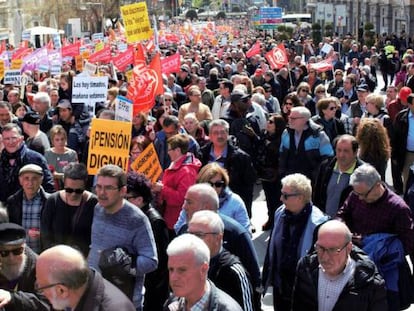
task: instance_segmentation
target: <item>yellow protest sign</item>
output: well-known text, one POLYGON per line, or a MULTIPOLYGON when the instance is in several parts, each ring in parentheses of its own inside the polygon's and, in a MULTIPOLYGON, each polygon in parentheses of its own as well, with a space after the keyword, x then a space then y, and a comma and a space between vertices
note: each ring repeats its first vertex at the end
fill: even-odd
POLYGON ((128 170, 128 165, 131 137, 132 123, 127 122, 92 118, 90 137, 88 159, 87 163, 88 173, 94 176, 101 167, 107 164, 112 164, 120 166, 126 171, 128 170))
POLYGON ((101 50, 103 50, 104 46, 104 42, 98 42, 95 46, 95 52, 97 52, 101 50))
POLYGON ((5 70, 5 64, 3 60, 0 60, 0 80, 4 78, 5 70))
POLYGON ((146 2, 138 2, 138 3, 122 6, 120 7, 124 23, 127 40, 128 43, 132 43, 147 39, 149 39, 152 35, 152 31, 149 18, 147 9, 146 2))
POLYGON ((162 168, 158 159, 156 151, 153 144, 151 143, 136 159, 131 165, 131 169, 138 172, 143 173, 153 184, 157 181, 160 176, 162 172, 162 168))
POLYGON ((21 68, 23 64, 23 60, 21 59, 16 59, 12 60, 10 67, 11 70, 20 69, 21 69, 21 68))

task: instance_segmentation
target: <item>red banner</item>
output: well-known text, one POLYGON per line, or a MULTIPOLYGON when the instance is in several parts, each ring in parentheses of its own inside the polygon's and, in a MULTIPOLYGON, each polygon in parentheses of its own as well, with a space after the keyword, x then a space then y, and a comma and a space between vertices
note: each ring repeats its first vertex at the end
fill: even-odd
POLYGON ((249 58, 250 58, 260 53, 261 51, 261 43, 262 42, 258 41, 246 52, 246 57, 249 58))
POLYGON ((121 53, 114 57, 113 58, 113 63, 117 68, 119 71, 123 71, 126 70, 127 66, 134 63, 134 49, 131 45, 127 50, 121 53))
POLYGON ((134 109, 134 115, 141 111, 146 112, 150 110, 154 106, 156 95, 162 94, 164 90, 161 69, 161 60, 158 52, 152 60, 149 66, 146 66, 145 62, 140 62, 134 67, 132 77, 128 89, 127 97, 133 101, 134 109))
POLYGON ((136 47, 136 49, 134 53, 134 65, 136 65, 142 62, 146 63, 145 59, 144 48, 140 42, 136 47))
POLYGON ((106 46, 101 50, 90 55, 88 61, 92 63, 100 62, 102 63, 106 63, 110 62, 111 58, 111 50, 109 46, 106 46))
POLYGON ((33 49, 31 48, 23 48, 16 49, 12 56, 12 60, 18 59, 22 59, 26 56, 30 55, 33 51, 33 49))
POLYGON ((62 47, 61 51, 62 57, 68 57, 66 56, 74 57, 80 54, 80 43, 78 40, 76 43, 70 44, 62 47))
POLYGON ((284 44, 280 44, 277 46, 267 53, 266 53, 265 57, 268 61, 272 69, 279 69, 289 63, 288 59, 284 44))
POLYGON ((161 60, 162 73, 167 74, 167 75, 171 73, 176 73, 180 71, 180 64, 181 66, 180 55, 177 53, 173 55, 165 58, 161 60))
POLYGON ((318 72, 323 72, 333 70, 333 66, 331 57, 316 63, 311 63, 309 64, 309 68, 314 69, 318 72))

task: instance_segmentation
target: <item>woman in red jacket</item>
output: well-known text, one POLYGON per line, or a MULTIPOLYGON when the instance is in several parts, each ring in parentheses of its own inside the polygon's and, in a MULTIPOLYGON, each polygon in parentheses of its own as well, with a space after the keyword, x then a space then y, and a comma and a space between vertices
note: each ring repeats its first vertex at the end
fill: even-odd
POLYGON ((163 215, 169 231, 170 240, 175 237, 175 234, 173 226, 177 222, 180 211, 184 202, 184 197, 189 187, 195 183, 198 172, 201 166, 201 163, 192 153, 188 152, 189 144, 189 137, 184 134, 177 134, 167 140, 168 148, 168 154, 171 160, 171 164, 163 173, 162 181, 158 182, 153 185, 153 191, 160 194, 160 199, 164 208, 163 215))

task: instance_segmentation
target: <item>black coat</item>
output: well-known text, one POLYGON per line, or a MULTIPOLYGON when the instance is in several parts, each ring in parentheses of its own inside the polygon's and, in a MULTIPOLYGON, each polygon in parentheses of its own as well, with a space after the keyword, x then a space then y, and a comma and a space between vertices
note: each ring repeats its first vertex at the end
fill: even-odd
POLYGON ((25 249, 26 261, 26 265, 17 282, 12 288, 8 287, 11 285, 0 273, 0 289, 4 289, 11 292, 11 302, 5 307, 4 311, 44 311, 53 310, 47 301, 45 297, 35 294, 35 288, 36 274, 35 269, 37 256, 27 245, 25 249))
POLYGON ((136 310, 132 302, 116 287, 111 283, 105 279, 95 270, 91 270, 89 274, 89 278, 86 291, 83 295, 80 301, 74 311, 134 311, 136 310))
POLYGON ((404 109, 398 113, 394 122, 392 138, 391 137, 392 155, 392 160, 397 164, 399 169, 402 170, 404 166, 405 159, 407 146, 408 126, 409 126, 408 121, 408 117, 409 109, 404 109))
MULTIPOLYGON (((323 161, 319 169, 319 171, 313 190, 313 203, 318 207, 324 212, 326 211, 327 191, 328 185, 334 169, 336 162, 336 157, 331 159, 327 159, 323 161)), ((344 202, 353 189, 350 185, 344 189, 341 194, 338 209, 342 206, 344 202)), ((358 157, 355 168, 356 168, 364 163, 358 157)))
MULTIPOLYGON (((351 310, 366 311, 387 311, 387 299, 385 285, 384 281, 378 272, 374 264, 367 255, 357 248, 354 248, 351 252, 350 257, 356 261, 355 272, 342 291, 332 311, 347 311, 351 310)), ((312 253, 314 254, 303 257, 298 264, 293 295, 292 311, 300 311, 304 310, 311 311, 318 311, 318 285, 319 263, 316 253, 312 253)))

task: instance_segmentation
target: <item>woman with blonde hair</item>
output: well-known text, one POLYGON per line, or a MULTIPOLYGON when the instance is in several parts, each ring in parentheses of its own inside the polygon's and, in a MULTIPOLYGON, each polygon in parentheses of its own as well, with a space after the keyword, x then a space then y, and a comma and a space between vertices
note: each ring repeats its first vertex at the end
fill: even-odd
MULTIPOLYGON (((204 166, 199 172, 197 176, 196 183, 206 183, 211 185, 217 193, 219 197, 219 208, 218 212, 222 214, 230 217, 240 223, 248 231, 250 231, 250 222, 245 205, 240 196, 233 192, 229 187, 229 176, 226 169, 222 168, 218 163, 213 162, 204 166)), ((178 220, 174 227, 175 231, 178 232, 182 226, 186 224, 187 215, 184 209, 182 209, 178 220)))
POLYGON ((380 174, 383 181, 385 181, 385 173, 387 165, 391 152, 390 140, 387 134, 387 130, 378 119, 364 118, 361 122, 357 129, 356 138, 359 144, 359 158, 363 161, 370 164, 375 167, 380 174))
POLYGON ((379 94, 373 94, 369 94, 366 98, 366 111, 362 117, 363 118, 374 118, 380 120, 381 122, 387 130, 388 135, 391 139, 392 121, 390 117, 385 108, 385 101, 383 96, 379 94))

